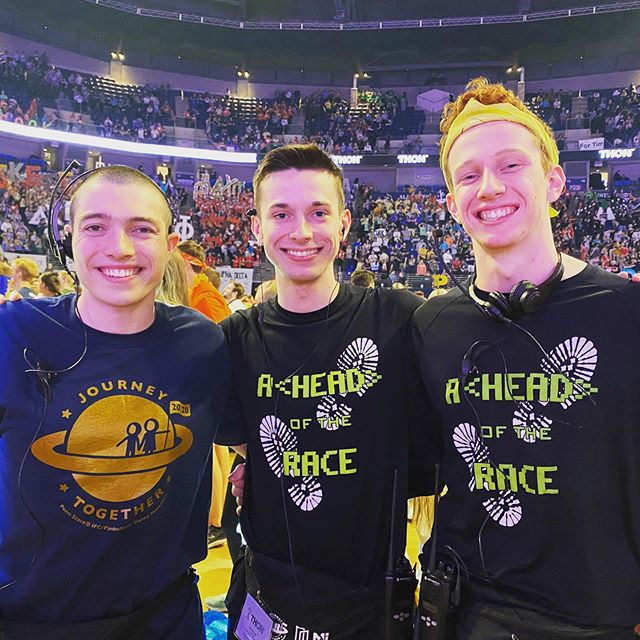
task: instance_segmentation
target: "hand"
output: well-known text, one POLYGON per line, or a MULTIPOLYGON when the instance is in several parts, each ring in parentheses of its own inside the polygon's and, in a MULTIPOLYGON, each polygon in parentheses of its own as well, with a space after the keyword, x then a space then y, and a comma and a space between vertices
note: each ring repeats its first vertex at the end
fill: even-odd
POLYGON ((5 303, 7 301, 16 301, 22 299, 23 296, 18 292, 17 291, 13 291, 7 296, 0 295, 0 305, 5 303))
POLYGON ((238 505, 238 515, 242 506, 246 471, 246 464, 242 463, 237 466, 229 476, 228 478, 232 485, 232 495, 236 497, 236 501, 238 505))

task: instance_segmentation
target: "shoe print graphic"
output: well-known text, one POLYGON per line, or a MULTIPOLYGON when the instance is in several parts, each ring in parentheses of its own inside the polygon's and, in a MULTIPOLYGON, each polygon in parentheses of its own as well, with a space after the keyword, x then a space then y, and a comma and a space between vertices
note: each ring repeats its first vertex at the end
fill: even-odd
MULTIPOLYGON (((488 447, 482 442, 475 426, 469 423, 461 423, 453 430, 453 442, 458 452, 468 465, 471 477, 469 483, 470 492, 475 489, 474 463, 484 462, 491 464, 488 447)), ((522 519, 522 507, 520 502, 510 490, 501 490, 498 494, 483 501, 483 505, 492 519, 502 526, 510 527, 515 525, 522 519)))
MULTIPOLYGON (((268 465, 276 477, 282 478, 284 473, 283 454, 287 451, 297 451, 298 445, 297 437, 287 425, 274 415, 268 415, 262 419, 259 430, 261 443, 268 465)), ((290 485, 287 490, 294 504, 303 511, 311 511, 319 505, 323 496, 322 488, 318 480, 313 476, 307 476, 290 485)))
MULTIPOLYGON (((570 380, 580 385, 580 381, 585 382, 590 382, 597 366, 598 358, 598 351, 593 342, 584 337, 573 337, 564 341, 553 349, 549 354, 549 359, 543 358, 541 362, 541 369, 549 375, 560 371, 570 380)), ((567 409, 578 399, 575 394, 571 394, 568 398, 561 403, 562 409, 567 409)), ((549 404, 541 401, 542 405, 549 404)))

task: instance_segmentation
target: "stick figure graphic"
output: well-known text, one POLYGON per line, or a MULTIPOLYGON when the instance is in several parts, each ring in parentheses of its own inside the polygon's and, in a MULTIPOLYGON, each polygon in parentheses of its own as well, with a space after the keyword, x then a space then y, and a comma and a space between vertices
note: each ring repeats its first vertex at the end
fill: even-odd
POLYGON ((145 433, 142 438, 141 447, 145 455, 148 454, 154 453, 156 449, 156 437, 160 424, 155 418, 150 418, 145 421, 144 425, 145 433))
POLYGON ((140 447, 140 443, 138 439, 138 436, 141 430, 141 425, 135 421, 126 426, 127 435, 115 446, 119 446, 126 442, 126 448, 125 457, 134 457, 140 447))

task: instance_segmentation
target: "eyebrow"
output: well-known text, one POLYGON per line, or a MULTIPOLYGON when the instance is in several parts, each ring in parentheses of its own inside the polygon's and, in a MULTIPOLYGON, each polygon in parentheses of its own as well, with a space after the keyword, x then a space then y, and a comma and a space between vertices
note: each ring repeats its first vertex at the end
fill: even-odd
MULTIPOLYGON (((82 214, 78 215, 79 222, 84 222, 88 220, 98 219, 99 220, 107 220, 113 218, 110 214, 98 212, 89 212, 91 213, 82 214)), ((143 222, 157 226, 160 225, 158 221, 148 217, 142 216, 135 216, 131 218, 127 218, 127 222, 143 222)))
MULTIPOLYGON (((273 203, 269 208, 269 210, 276 209, 285 209, 290 207, 290 204, 286 203, 273 203)), ((330 202, 321 201, 317 200, 310 204, 309 207, 330 206, 330 202)))
MULTIPOLYGON (((503 149, 494 154, 492 157, 499 158, 505 155, 516 153, 525 156, 530 156, 530 153, 522 149, 518 148, 506 148, 508 149, 503 149)), ((466 161, 456 168, 454 174, 461 170, 465 169, 467 166, 472 165, 477 163, 477 159, 473 158, 466 161)))

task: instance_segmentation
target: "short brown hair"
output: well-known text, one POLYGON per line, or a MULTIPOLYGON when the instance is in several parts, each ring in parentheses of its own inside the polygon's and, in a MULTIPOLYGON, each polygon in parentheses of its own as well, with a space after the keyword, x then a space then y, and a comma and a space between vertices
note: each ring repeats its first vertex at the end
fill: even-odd
POLYGON ((270 150, 259 163, 253 178, 254 200, 257 206, 259 186, 269 174, 291 169, 302 170, 315 170, 328 172, 335 178, 339 196, 340 206, 343 210, 345 205, 343 182, 343 173, 340 167, 332 160, 330 156, 313 144, 292 144, 270 150))
POLYGON ((217 270, 212 267, 207 267, 205 270, 205 274, 213 286, 217 289, 219 289, 221 282, 221 278, 217 270))
MULTIPOLYGON (((530 111, 526 105, 512 92, 499 83, 490 83, 487 78, 481 76, 471 80, 466 86, 465 91, 458 96, 456 100, 445 105, 440 123, 440 128, 442 135, 440 142, 440 149, 443 149, 450 128, 456 117, 460 114, 471 99, 486 105, 508 103, 522 111, 530 111)), ((540 146, 542 157, 542 164, 545 172, 549 170, 553 163, 541 141, 540 146)), ((442 158, 441 167, 448 184, 451 184, 447 166, 443 163, 448 159, 442 158)), ((545 122, 533 114, 548 132, 552 139, 554 138, 552 131, 545 122)))
POLYGON ((368 288, 371 287, 375 287, 375 278, 374 274, 370 271, 362 269, 358 269, 353 272, 350 278, 351 285, 368 288))
POLYGON ((173 215, 168 202, 162 191, 159 187, 152 179, 142 172, 124 165, 112 165, 98 168, 85 179, 75 191, 71 199, 69 212, 72 225, 75 215, 77 206, 76 202, 78 195, 84 187, 104 181, 116 184, 148 186, 152 187, 162 199, 165 205, 167 216, 167 227, 169 230, 173 222, 173 215))

